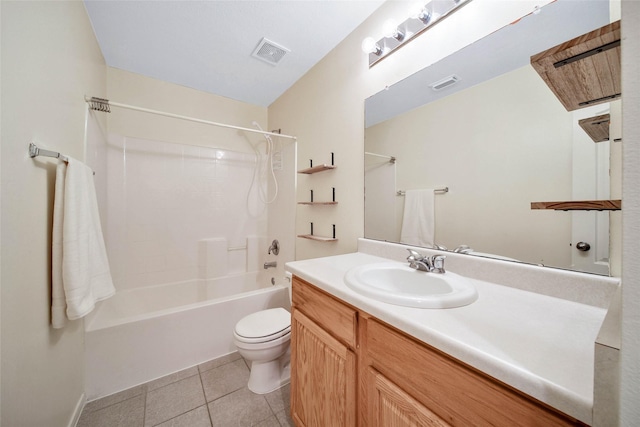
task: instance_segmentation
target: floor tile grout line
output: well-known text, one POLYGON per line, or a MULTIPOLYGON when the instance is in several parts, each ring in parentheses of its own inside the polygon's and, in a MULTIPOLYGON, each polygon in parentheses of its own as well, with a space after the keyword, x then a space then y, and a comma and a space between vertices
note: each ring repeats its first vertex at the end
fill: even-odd
MULTIPOLYGON (((116 405, 121 404, 132 399, 134 399, 144 395, 146 401, 146 390, 127 398, 123 399, 100 408, 88 411, 87 413, 95 413, 112 407, 116 405)), ((87 402, 85 406, 82 411, 84 412, 87 404, 89 404, 97 401, 101 399, 105 399, 109 397, 110 396, 106 396, 106 397, 94 400, 95 401, 87 402)))
MULTIPOLYGON (((235 362, 240 359, 244 359, 242 357, 238 357, 238 358, 227 362, 209 369, 205 370, 204 371, 200 370, 200 365, 204 364, 209 362, 210 361, 204 362, 202 363, 197 365, 199 373, 200 374, 216 369, 229 364, 235 362)), ((217 360, 215 359, 210 359, 213 360, 217 360)))
POLYGON ((203 406, 207 406, 206 402, 205 404, 201 405, 179 414, 165 420, 159 422, 149 427, 156 427, 167 422, 175 419, 189 413, 194 411, 203 406))
POLYGON ((209 420, 211 426, 214 426, 213 421, 209 407, 209 402, 207 402, 207 399, 206 394, 204 389, 204 385, 202 377, 202 372, 199 371, 199 375, 200 383, 205 403, 204 404, 205 407, 207 411, 207 413, 209 420))
POLYGON ((146 424, 146 418, 147 410, 146 412, 147 406, 147 388, 145 387, 144 395, 143 397, 144 401, 143 408, 143 419, 142 426, 144 427, 146 424))
POLYGON ((218 400, 236 392, 245 388, 246 386, 247 385, 240 387, 217 397, 216 398, 209 401, 208 402, 205 394, 205 400, 207 405, 218 400))
MULTIPOLYGON (((176 380, 161 386, 153 389, 154 390, 150 390, 150 392, 154 392, 157 391, 181 381, 194 377, 197 375, 199 376, 199 373, 195 373, 197 374, 190 375, 186 377, 182 378, 176 380)), ((157 380, 153 380, 150 382, 158 381, 158 379, 157 380)), ((169 374, 172 375, 174 374, 169 374)), ((147 393, 149 392, 148 390, 147 393)))
MULTIPOLYGON (((197 376, 201 387, 204 404, 194 407, 172 417, 157 423, 153 427, 164 423, 173 419, 184 415, 204 405, 205 407, 207 404, 206 399, 206 395, 205 395, 201 377, 200 377, 199 373, 181 379, 173 382, 162 387, 152 390, 153 391, 159 390, 163 388, 181 381, 189 379, 197 376)), ((145 415, 146 413, 146 396, 145 398, 145 415)))

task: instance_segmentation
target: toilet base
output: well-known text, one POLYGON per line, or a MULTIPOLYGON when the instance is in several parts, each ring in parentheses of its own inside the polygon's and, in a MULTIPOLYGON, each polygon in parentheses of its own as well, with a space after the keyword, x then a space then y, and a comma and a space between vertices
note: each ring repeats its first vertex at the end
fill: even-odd
POLYGON ((257 394, 266 394, 276 390, 290 383, 290 348, 284 355, 277 359, 266 362, 252 362, 248 384, 249 390, 257 394))

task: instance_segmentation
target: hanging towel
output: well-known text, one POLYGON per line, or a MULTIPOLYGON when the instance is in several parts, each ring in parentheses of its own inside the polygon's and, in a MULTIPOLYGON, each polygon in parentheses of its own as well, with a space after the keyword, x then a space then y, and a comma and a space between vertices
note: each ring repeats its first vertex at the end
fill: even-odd
POLYGON ((112 296, 115 292, 109 267, 99 216, 92 171, 88 166, 70 157, 67 164, 61 162, 57 165, 54 201, 52 245, 52 325, 55 329, 64 327, 67 318, 71 320, 81 318, 93 310, 96 302, 112 296))
POLYGON ((407 190, 405 193, 405 200, 401 234, 401 243, 422 246, 433 247, 435 223, 434 222, 434 189, 424 189, 422 190, 407 190))

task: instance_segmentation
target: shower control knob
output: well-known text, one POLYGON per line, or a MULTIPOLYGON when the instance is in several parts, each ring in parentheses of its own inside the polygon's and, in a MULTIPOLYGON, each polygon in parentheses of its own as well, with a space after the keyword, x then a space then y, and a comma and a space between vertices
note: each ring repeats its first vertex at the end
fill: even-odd
POLYGON ((279 254, 280 247, 279 243, 277 239, 274 239, 271 244, 271 245, 268 249, 268 254, 272 254, 277 255, 279 254))
POLYGON ((576 245, 576 249, 580 251, 586 252, 590 250, 590 244, 586 242, 578 242, 576 245))

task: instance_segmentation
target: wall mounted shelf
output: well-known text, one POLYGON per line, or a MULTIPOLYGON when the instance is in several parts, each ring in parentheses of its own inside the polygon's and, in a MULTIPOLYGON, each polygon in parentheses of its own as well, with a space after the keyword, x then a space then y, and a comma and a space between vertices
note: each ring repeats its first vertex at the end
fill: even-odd
POLYGON ((621 200, 591 200, 587 201, 567 201, 545 202, 531 202, 531 209, 557 210, 564 211, 570 211, 577 210, 584 211, 595 210, 602 211, 609 210, 607 211, 621 210, 621 200))
POLYGON ((571 111, 588 106, 611 101, 621 96, 621 73, 620 20, 607 25, 561 44, 531 57, 531 64, 567 110, 571 111))
POLYGON ((303 205, 334 205, 339 203, 336 201, 329 201, 327 202, 298 202, 298 204, 303 205))
POLYGON ((322 236, 315 235, 311 235, 307 234, 308 235, 299 235, 296 237, 303 238, 318 241, 327 242, 331 242, 338 241, 338 239, 337 238, 322 236))
POLYGON ((601 115, 587 118, 578 121, 578 123, 582 129, 586 132, 593 141, 597 143, 600 142, 608 141, 609 139, 610 115, 608 114, 601 115))
POLYGON ((332 165, 323 164, 319 165, 304 169, 298 171, 298 173, 303 174, 312 174, 328 170, 331 170, 336 168, 336 166, 332 165))
POLYGON ((297 235, 297 237, 313 240, 317 241, 328 242, 336 241, 339 240, 335 237, 336 235, 336 229, 335 224, 332 225, 332 229, 333 229, 332 233, 332 237, 317 235, 314 234, 314 226, 312 221, 310 224, 310 233, 308 234, 297 235))
MULTIPOLYGON (((309 164, 309 168, 298 170, 298 173, 303 174, 314 174, 316 173, 335 169, 334 160, 334 154, 332 151, 331 156, 331 164, 321 164, 313 167, 313 160, 310 159, 309 164)), ((332 233, 332 237, 323 236, 314 234, 313 222, 310 223, 310 233, 296 236, 298 237, 316 241, 328 242, 337 241, 335 224, 331 225, 333 229, 332 233)), ((315 206, 324 205, 337 205, 336 199, 335 186, 332 189, 332 201, 314 201, 314 190, 310 189, 310 200, 297 203, 301 205, 311 205, 315 206)))

